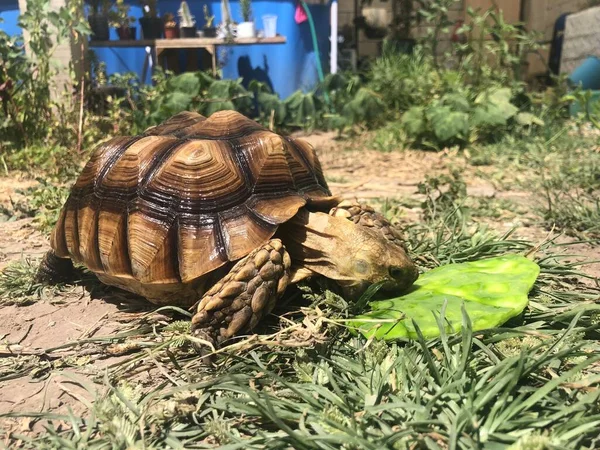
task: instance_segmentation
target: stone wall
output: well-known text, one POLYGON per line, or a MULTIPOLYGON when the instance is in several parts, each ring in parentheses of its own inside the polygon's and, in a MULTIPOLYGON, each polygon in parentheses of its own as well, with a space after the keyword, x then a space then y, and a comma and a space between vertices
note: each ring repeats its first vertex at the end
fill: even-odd
MULTIPOLYGON (((505 20, 509 23, 519 23, 522 13, 527 30, 539 31, 541 47, 538 55, 533 54, 529 56, 527 63, 529 76, 533 76, 546 73, 549 52, 555 21, 561 14, 569 12, 573 13, 583 10, 588 4, 588 0, 461 0, 455 4, 450 12, 450 19, 455 20, 465 20, 467 7, 484 10, 495 5, 502 10, 505 20)), ((339 19, 340 27, 346 24, 353 24, 355 0, 339 0, 339 19)), ((379 40, 369 40, 361 30, 359 37, 359 56, 377 56, 379 40)), ((371 7, 381 7, 387 9, 391 15, 391 1, 373 0, 371 7)), ((424 36, 428 30, 423 25, 415 27, 413 34, 417 38, 424 36)), ((448 36, 443 36, 437 49, 442 52, 448 48, 448 36)))
POLYGON ((550 42, 553 36, 554 25, 559 16, 565 13, 572 13, 580 11, 588 5, 588 0, 528 0, 525 4, 524 10, 526 21, 527 30, 535 30, 541 34, 540 39, 542 44, 538 55, 531 55, 528 59, 528 75, 533 76, 547 73, 547 65, 550 49, 550 42))
POLYGON ((568 16, 566 24, 560 69, 562 73, 569 74, 576 68, 590 55, 600 56, 600 7, 594 7, 578 13, 568 16))

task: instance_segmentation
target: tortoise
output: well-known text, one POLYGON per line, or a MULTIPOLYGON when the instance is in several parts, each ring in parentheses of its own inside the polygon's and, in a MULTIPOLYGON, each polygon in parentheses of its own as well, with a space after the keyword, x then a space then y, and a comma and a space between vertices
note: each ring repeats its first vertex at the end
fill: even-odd
POLYGON ((235 111, 221 111, 206 118, 195 112, 180 113, 138 136, 116 137, 97 147, 75 183, 63 207, 51 236, 51 249, 42 260, 38 273, 39 280, 56 281, 67 278, 75 262, 84 265, 104 283, 138 294, 158 305, 177 305, 196 308, 191 327, 219 343, 238 334, 252 330, 263 317, 271 311, 288 286, 310 276, 319 275, 335 280, 349 296, 356 297, 371 283, 382 282, 385 288, 404 290, 418 278, 418 271, 405 250, 400 232, 370 207, 332 196, 313 147, 304 140, 278 135, 235 111))

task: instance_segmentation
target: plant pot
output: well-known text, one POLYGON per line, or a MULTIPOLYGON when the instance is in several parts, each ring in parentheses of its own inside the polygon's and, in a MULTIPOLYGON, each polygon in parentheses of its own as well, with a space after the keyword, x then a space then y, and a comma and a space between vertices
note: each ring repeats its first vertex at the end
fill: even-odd
POLYGON ((180 34, 182 38, 195 38, 196 36, 196 27, 194 26, 192 27, 180 27, 180 34))
POLYGON ((237 25, 237 37, 240 38, 254 38, 256 35, 256 31, 254 22, 242 22, 237 25))
POLYGON ((217 34, 217 28, 215 27, 203 27, 204 37, 209 38, 215 38, 217 34))
POLYGON ((162 19, 155 17, 143 17, 139 19, 139 21, 141 26, 143 39, 160 39, 162 36, 163 26, 162 19))
POLYGON ((179 37, 179 29, 176 27, 165 27, 164 29, 164 33, 165 39, 175 39, 179 37))
POLYGON ((125 26, 117 28, 117 33, 121 41, 122 40, 135 40, 136 38, 136 27, 130 27, 125 26))
POLYGON ((103 15, 89 15, 88 20, 92 33, 90 37, 91 40, 105 41, 109 40, 109 30, 108 17, 103 15))

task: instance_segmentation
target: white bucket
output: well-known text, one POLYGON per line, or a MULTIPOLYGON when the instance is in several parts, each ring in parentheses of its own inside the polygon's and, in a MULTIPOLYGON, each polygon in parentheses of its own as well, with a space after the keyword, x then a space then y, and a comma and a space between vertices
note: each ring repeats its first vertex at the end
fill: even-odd
POLYGON ((254 22, 242 22, 237 25, 237 37, 240 38, 252 38, 256 36, 255 27, 255 26, 254 22))
POLYGON ((276 37, 277 32, 276 34, 277 16, 275 15, 265 15, 261 18, 263 19, 264 33, 264 38, 271 38, 276 37))

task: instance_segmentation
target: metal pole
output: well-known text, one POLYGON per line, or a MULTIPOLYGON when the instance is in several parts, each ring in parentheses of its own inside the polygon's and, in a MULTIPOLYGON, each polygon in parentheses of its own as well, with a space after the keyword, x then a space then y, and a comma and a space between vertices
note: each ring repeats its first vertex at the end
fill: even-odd
POLYGON ((330 72, 333 74, 337 73, 338 63, 338 0, 332 0, 331 7, 331 13, 330 22, 331 28, 330 43, 331 47, 330 54, 330 72))

